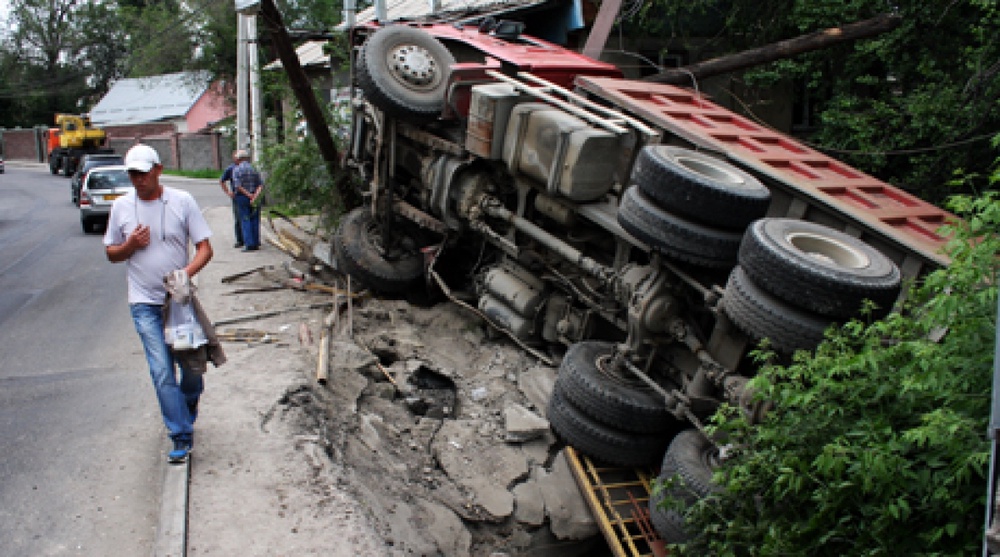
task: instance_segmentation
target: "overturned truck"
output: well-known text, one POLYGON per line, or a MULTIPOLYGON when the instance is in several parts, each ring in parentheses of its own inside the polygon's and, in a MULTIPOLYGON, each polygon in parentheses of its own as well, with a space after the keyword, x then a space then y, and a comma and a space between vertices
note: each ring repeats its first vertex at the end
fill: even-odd
MULTIPOLYGON (((709 478, 714 445, 696 430, 724 401, 757 413, 746 386, 756 370, 746 354, 764 338, 779 355, 816 347, 828 325, 859 315, 869 299, 877 313, 891 311, 904 281, 947 262, 939 249, 945 240, 935 232, 950 214, 679 87, 623 79, 617 68, 522 34, 520 23, 487 20, 478 26, 402 25, 358 27, 352 34, 353 113, 345 162, 359 178, 364 205, 343 216, 333 243, 339 267, 372 290, 395 296, 433 289, 481 315, 491 328, 560 370, 546 415, 559 438, 597 460, 619 466, 670 466, 692 478, 709 478)), ((668 515, 653 512, 656 528, 672 542, 684 534, 668 515)))

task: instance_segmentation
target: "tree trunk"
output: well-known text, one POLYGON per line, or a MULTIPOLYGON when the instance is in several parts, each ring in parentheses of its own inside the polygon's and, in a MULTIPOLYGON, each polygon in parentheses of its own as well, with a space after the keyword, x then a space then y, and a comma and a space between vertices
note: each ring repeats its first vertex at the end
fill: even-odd
POLYGON ((896 28, 903 21, 899 15, 883 14, 871 19, 838 27, 830 28, 747 51, 715 58, 678 69, 670 69, 658 74, 643 78, 644 81, 678 85, 688 85, 694 79, 699 79, 732 72, 782 59, 793 57, 800 54, 829 47, 844 42, 875 36, 896 28))

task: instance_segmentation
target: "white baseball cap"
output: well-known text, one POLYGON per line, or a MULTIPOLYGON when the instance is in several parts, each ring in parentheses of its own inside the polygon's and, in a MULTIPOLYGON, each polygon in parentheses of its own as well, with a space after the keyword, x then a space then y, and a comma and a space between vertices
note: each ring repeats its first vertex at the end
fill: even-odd
POLYGON ((144 144, 138 144, 129 149, 125 157, 125 165, 127 170, 136 170, 144 173, 150 171, 154 165, 160 165, 160 159, 156 150, 149 146, 144 144))

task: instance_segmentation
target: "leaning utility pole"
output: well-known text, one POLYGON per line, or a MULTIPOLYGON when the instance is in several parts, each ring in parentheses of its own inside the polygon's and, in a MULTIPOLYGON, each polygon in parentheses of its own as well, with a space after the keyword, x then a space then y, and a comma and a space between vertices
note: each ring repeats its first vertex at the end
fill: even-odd
POLYGON ((356 196, 345 178, 344 172, 338 172, 340 158, 325 118, 320 108, 308 78, 299 60, 283 22, 282 16, 272 0, 260 0, 260 14, 265 28, 269 34, 301 108, 309 129, 326 164, 329 174, 334 181, 339 199, 339 204, 345 208, 350 208, 357 204, 356 196))

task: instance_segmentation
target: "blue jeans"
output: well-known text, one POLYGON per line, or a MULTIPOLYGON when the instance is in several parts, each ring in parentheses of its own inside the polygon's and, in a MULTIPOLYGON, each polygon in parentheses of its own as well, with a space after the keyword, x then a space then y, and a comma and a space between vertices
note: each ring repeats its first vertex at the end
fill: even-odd
POLYGON ((239 209, 237 201, 233 198, 232 201, 232 210, 234 222, 234 233, 236 244, 244 245, 242 229, 242 223, 239 214, 239 209))
POLYGON ((162 306, 146 304, 130 304, 130 311, 138 334, 143 345, 164 423, 168 430, 170 439, 189 442, 193 441, 193 425, 198 401, 203 389, 203 380, 200 374, 194 373, 175 363, 174 359, 165 341, 162 306), (176 368, 180 368, 180 384, 177 380, 176 368))
POLYGON ((237 195, 236 200, 239 211, 239 220, 242 227, 243 240, 246 247, 251 248, 256 248, 260 246, 260 209, 252 206, 249 198, 242 195, 237 195))

